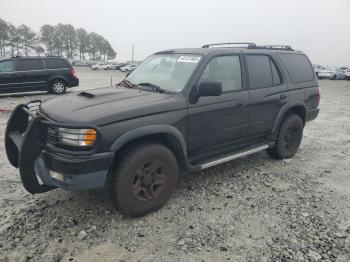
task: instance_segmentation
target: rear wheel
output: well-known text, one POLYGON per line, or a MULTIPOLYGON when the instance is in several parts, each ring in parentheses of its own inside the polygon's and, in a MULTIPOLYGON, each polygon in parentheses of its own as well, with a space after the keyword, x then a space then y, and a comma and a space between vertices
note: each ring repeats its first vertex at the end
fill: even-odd
POLYGON ((303 133, 303 124, 302 119, 297 115, 293 114, 286 117, 283 121, 281 125, 275 146, 266 150, 271 157, 278 159, 283 159, 292 157, 297 151, 300 145, 302 139, 303 133))
POLYGON ((159 144, 145 144, 128 151, 118 164, 117 168, 113 171, 110 184, 106 186, 112 201, 116 207, 122 214, 133 217, 142 216, 160 208, 168 201, 177 183, 178 169, 176 158, 168 148, 159 144))
POLYGON ((57 95, 65 93, 67 88, 67 84, 62 80, 57 79, 59 80, 54 80, 51 84, 50 88, 50 92, 57 95))

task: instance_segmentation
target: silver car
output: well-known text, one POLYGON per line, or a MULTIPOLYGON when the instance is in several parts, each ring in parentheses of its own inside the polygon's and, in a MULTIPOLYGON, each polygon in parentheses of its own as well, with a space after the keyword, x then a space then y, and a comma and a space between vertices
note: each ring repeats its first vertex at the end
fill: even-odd
POLYGON ((346 79, 346 76, 345 71, 339 68, 327 68, 318 72, 318 79, 327 79, 338 80, 342 80, 346 79))

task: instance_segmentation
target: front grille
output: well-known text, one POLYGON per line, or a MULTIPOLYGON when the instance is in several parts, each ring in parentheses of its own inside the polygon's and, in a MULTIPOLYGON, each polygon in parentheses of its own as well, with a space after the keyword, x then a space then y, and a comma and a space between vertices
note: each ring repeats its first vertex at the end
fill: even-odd
POLYGON ((57 146, 59 143, 60 145, 59 140, 59 134, 58 127, 54 126, 48 126, 47 137, 47 142, 52 145, 57 146))

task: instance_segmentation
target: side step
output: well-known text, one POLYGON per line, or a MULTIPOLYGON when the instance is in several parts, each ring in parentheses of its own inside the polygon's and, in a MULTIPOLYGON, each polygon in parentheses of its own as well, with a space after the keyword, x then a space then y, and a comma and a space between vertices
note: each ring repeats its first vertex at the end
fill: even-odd
POLYGON ((230 161, 236 159, 261 151, 262 151, 268 148, 270 146, 267 144, 263 145, 261 145, 255 148, 252 148, 246 151, 241 151, 232 155, 229 155, 219 159, 202 164, 200 167, 201 170, 217 165, 230 161))

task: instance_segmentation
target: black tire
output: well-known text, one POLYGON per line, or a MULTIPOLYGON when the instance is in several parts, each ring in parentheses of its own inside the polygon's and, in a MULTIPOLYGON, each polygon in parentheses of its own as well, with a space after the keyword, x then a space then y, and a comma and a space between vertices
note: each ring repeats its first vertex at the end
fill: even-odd
POLYGON ((286 159, 292 157, 297 151, 300 145, 302 139, 303 133, 303 123, 301 117, 295 114, 287 115, 281 124, 275 146, 271 148, 267 149, 267 153, 273 158, 278 159, 286 159))
POLYGON ((67 89, 67 85, 65 81, 58 79, 57 80, 53 80, 50 86, 50 93, 57 95, 65 93, 67 89))
POLYGON ((134 217, 142 216, 159 209, 167 202, 176 186, 178 174, 178 167, 176 159, 172 152, 166 147, 160 144, 144 144, 127 151, 122 159, 118 159, 117 167, 112 172, 109 181, 110 184, 105 186, 112 201, 118 211, 127 216, 134 217))
POLYGON ((336 74, 330 79, 332 80, 336 80, 337 79, 336 74))

